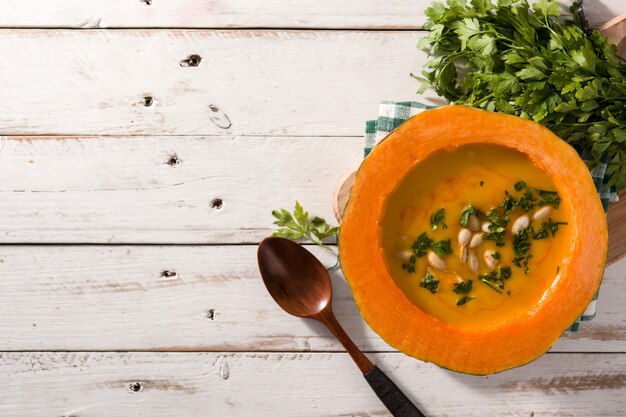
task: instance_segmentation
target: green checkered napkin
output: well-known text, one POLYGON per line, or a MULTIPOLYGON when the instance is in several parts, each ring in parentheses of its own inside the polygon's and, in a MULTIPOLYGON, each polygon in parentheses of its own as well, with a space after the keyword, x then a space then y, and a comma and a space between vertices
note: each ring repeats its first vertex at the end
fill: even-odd
MULTIPOLYGON (((415 102, 402 102, 384 101, 380 103, 378 117, 376 120, 371 120, 366 122, 364 155, 365 157, 371 152, 372 148, 406 120, 416 114, 424 110, 438 107, 415 102)), ((617 193, 606 185, 607 178, 605 174, 607 168, 606 164, 600 164, 590 172, 606 213, 609 203, 619 200, 617 193)), ((579 326, 580 321, 588 321, 593 319, 596 314, 597 295, 596 295, 582 316, 570 327, 569 331, 577 331, 579 326)), ((590 159, 590 155, 582 154, 581 157, 585 160, 590 159)))

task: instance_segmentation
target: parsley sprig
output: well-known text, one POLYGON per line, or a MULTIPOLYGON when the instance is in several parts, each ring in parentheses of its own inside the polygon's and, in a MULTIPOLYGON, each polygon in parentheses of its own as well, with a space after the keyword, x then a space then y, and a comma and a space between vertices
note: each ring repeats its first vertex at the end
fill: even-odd
POLYGON ((431 86, 442 96, 452 102, 515 115, 539 122, 580 150, 588 151, 593 156, 592 167, 603 161, 608 161, 609 186, 626 187, 626 61, 616 56, 616 47, 596 30, 588 38, 582 29, 576 12, 577 2, 571 6, 574 21, 563 22, 560 18, 559 5, 556 0, 539 0, 531 8, 527 0, 496 0, 472 0, 469 6, 465 0, 447 0, 447 5, 435 1, 425 12, 428 18, 425 26, 431 33, 418 44, 429 52, 430 57, 421 76, 412 75, 423 83, 420 92, 431 86))
POLYGON ((272 215, 277 219, 273 222, 280 228, 271 235, 293 240, 305 239, 327 249, 330 249, 321 241, 325 238, 333 236, 338 231, 338 227, 332 227, 328 225, 325 219, 316 216, 310 219, 308 212, 305 211, 298 201, 296 201, 293 214, 283 208, 279 210, 273 210, 272 215))

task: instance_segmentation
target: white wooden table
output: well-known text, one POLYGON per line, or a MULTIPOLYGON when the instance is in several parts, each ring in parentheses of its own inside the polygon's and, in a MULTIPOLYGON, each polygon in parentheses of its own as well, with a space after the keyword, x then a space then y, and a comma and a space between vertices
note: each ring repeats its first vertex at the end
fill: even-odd
MULTIPOLYGON (((121 416, 388 416, 337 342, 321 326, 285 315, 269 298, 256 271, 256 243, 272 231, 271 209, 292 206, 297 197, 312 214, 332 218, 330 197, 336 180, 361 159, 363 122, 375 114, 379 100, 415 100, 416 83, 407 74, 419 70, 426 57, 417 48, 426 0, 142 0, 0 0, 0 183, 0 416, 121 416), (202 59, 198 67, 180 63, 196 53, 202 59)), ((366 327, 339 272, 334 276, 335 311, 348 332, 429 416, 514 417, 626 416, 626 259, 607 269, 596 320, 582 325, 579 333, 565 335, 550 352, 530 365, 490 377, 472 377, 451 372, 398 354, 366 327)), ((598 0, 589 7, 590 21, 597 24, 626 11, 625 0, 598 0)), ((330 264, 329 255, 314 251, 330 264)))

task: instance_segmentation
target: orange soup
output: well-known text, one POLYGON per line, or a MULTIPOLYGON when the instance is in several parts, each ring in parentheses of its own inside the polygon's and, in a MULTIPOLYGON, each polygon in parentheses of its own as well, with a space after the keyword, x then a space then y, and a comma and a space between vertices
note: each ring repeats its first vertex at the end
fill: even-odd
POLYGON ((438 152, 417 165, 407 176, 389 199, 381 224, 386 263, 392 277, 410 300, 422 310, 451 325, 469 328, 501 324, 533 309, 558 275, 560 267, 566 261, 571 238, 567 223, 570 213, 550 178, 520 152, 495 145, 468 145, 449 151, 438 152))

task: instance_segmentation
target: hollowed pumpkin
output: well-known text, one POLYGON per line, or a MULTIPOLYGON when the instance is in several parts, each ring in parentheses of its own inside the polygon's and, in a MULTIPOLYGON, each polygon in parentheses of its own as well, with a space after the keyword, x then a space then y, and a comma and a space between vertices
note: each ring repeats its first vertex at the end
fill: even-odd
MULTIPOLYGON (((519 118, 461 106, 450 106, 423 112, 407 121, 373 149, 357 173, 343 217, 339 237, 341 266, 360 310, 368 324, 390 345, 411 356, 460 372, 483 375, 501 371, 528 363, 547 351, 559 337, 583 312, 597 291, 601 281, 607 246, 606 218, 588 169, 572 147, 538 124, 519 118), (498 230, 511 239, 499 247, 495 240, 485 243, 485 260, 480 262, 480 271, 470 268, 468 262, 444 258, 448 266, 436 270, 439 288, 423 284, 421 273, 434 270, 428 256, 418 257, 411 268, 395 258, 395 237, 407 233, 412 241, 421 229, 429 234, 433 242, 451 232, 451 251, 461 253, 464 246, 457 239, 460 208, 473 203, 483 211, 517 180, 525 180, 537 190, 550 188, 560 197, 560 204, 553 204, 551 216, 562 225, 556 234, 542 236, 538 212, 547 203, 536 196, 534 208, 526 213, 523 203, 506 215, 511 217, 509 225, 498 230), (512 248, 514 220, 525 215, 530 218, 528 228, 534 257, 527 261, 527 268, 512 266, 513 275, 505 286, 492 285, 478 276, 497 276, 503 268, 492 270, 487 254, 497 252, 499 263, 514 261, 518 241, 512 248), (445 222, 450 227, 433 229, 427 220, 439 205, 447 208, 445 222), (461 281, 466 283, 471 277, 474 285, 469 302, 461 300, 464 292, 453 292, 461 281)), ((511 196, 521 200, 524 190, 511 196)))

